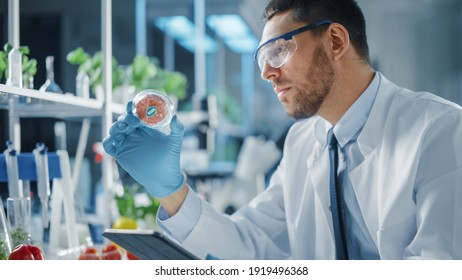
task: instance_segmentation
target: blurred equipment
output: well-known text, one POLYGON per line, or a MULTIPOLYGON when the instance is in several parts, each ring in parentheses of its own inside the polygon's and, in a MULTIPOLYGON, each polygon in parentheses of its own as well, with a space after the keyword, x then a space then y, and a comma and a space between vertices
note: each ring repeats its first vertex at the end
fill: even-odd
POLYGON ((12 244, 9 226, 4 210, 6 208, 4 208, 1 196, 0 197, 0 260, 6 260, 9 254, 11 253, 12 249, 12 244))
MULTIPOLYGON (((59 150, 55 153, 48 153, 45 146, 39 143, 33 153, 23 153, 15 155, 16 168, 22 171, 15 176, 13 184, 16 188, 12 188, 13 196, 10 194, 9 201, 14 199, 18 201, 22 199, 29 201, 30 205, 30 197, 22 196, 18 196, 18 181, 25 180, 37 181, 38 184, 42 184, 44 188, 40 191, 39 196, 46 205, 48 201, 48 183, 43 181, 52 180, 53 190, 51 194, 50 233, 50 240, 48 252, 55 254, 60 248, 75 248, 78 244, 78 236, 79 228, 77 227, 74 206, 73 190, 69 159, 67 151, 63 150, 59 150), (62 246, 60 244, 61 238, 68 242, 62 246), (63 235, 61 229, 66 229, 63 235), (48 173, 48 178, 44 173, 48 173), (63 220, 65 225, 61 225, 63 220), (61 218, 64 213, 64 219, 61 218)), ((7 166, 15 167, 9 163, 11 157, 10 153, 0 154, 0 182, 9 182, 12 173, 7 171, 7 166)), ((30 206, 26 213, 30 217, 30 206)), ((48 223, 42 223, 43 227, 47 227, 48 223)), ((42 211, 46 211, 48 205, 42 211)))
POLYGON ((7 141, 6 143, 7 149, 2 153, 4 154, 7 173, 8 183, 8 187, 9 197, 16 198, 23 197, 23 186, 22 182, 19 178, 19 174, 17 158, 17 151, 14 149, 12 141, 7 141))
POLYGON ((59 159, 59 165, 61 176, 60 178, 53 178, 53 190, 51 204, 50 238, 49 253, 56 254, 60 247, 61 216, 64 211, 64 221, 66 225, 66 231, 67 243, 65 247, 70 248, 74 248, 79 245, 75 211, 74 206, 74 201, 73 190, 69 157, 67 151, 63 150, 58 150, 56 153, 59 159))
POLYGON ((176 112, 179 119, 185 127, 185 131, 180 161, 181 169, 185 171, 188 175, 196 175, 208 170, 210 158, 215 151, 215 136, 218 123, 218 114, 217 101, 215 95, 208 95, 205 99, 201 100, 200 110, 176 112))
POLYGON ((49 224, 48 208, 48 204, 50 195, 50 183, 48 167, 47 147, 42 143, 37 143, 36 147, 33 151, 36 169, 37 181, 38 195, 41 203, 42 209, 42 224, 44 228, 48 228, 49 224))
POLYGON ((266 141, 263 137, 249 136, 245 139, 237 160, 236 168, 232 177, 224 181, 221 187, 208 188, 209 191, 208 198, 211 204, 224 213, 231 214, 236 210, 248 202, 265 189, 265 173, 269 171, 272 166, 280 159, 282 153, 277 147, 275 143, 271 140, 266 141))

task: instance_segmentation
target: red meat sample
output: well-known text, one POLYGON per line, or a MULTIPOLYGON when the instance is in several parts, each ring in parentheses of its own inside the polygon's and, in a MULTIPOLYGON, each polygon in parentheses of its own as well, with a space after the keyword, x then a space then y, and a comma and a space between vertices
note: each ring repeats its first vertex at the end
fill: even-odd
POLYGON ((137 102, 135 111, 140 120, 149 126, 154 126, 158 123, 162 121, 168 114, 168 110, 166 102, 160 97, 155 95, 145 95, 137 102))

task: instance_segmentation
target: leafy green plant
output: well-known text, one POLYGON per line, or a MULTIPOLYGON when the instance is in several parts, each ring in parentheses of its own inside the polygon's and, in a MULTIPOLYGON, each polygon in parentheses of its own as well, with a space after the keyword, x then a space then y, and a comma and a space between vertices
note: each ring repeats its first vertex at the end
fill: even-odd
POLYGON ((179 72, 173 71, 167 71, 161 68, 157 59, 142 55, 138 55, 134 57, 132 64, 128 67, 129 83, 135 87, 135 91, 138 92, 145 89, 157 89, 175 97, 179 100, 186 98, 187 80, 185 75, 179 72))
MULTIPOLYGON (((22 62, 23 80, 28 82, 30 77, 34 77, 37 71, 37 59, 29 59, 28 55, 30 54, 30 50, 28 46, 20 46, 19 51, 22 55, 22 62)), ((13 47, 9 42, 4 45, 3 51, 0 51, 0 82, 4 76, 8 80, 8 55, 13 47)))
POLYGON ((6 242, 0 238, 0 260, 6 260, 8 257, 8 255, 5 248, 6 244, 6 242))
POLYGON ((115 201, 120 215, 122 216, 131 218, 135 220, 140 220, 145 219, 146 215, 150 214, 155 217, 159 208, 160 204, 156 198, 150 195, 141 189, 141 187, 134 185, 136 186, 126 187, 124 188, 124 192, 122 196, 115 196, 115 201), (141 193, 146 194, 151 202, 147 205, 140 206, 135 204, 135 196, 141 193))
MULTIPOLYGON (((132 63, 128 66, 126 74, 118 64, 117 60, 113 56, 112 61, 112 85, 114 89, 124 83, 124 74, 127 80, 128 84, 134 86, 136 92, 146 89, 154 89, 162 91, 170 95, 174 96, 179 100, 186 98, 187 80, 186 76, 179 72, 171 71, 167 71, 161 68, 157 59, 142 55, 136 55, 132 63)), ((102 84, 102 56, 101 52, 97 52, 92 56, 85 52, 83 48, 80 47, 68 53, 67 58, 68 62, 75 65, 79 65, 78 72, 88 74, 90 81, 90 85, 94 91, 97 86, 102 84)))
MULTIPOLYGON (((80 47, 72 51, 67 54, 66 58, 68 62, 74 65, 78 65, 78 73, 84 73, 88 75, 91 86, 94 92, 97 86, 102 85, 102 52, 97 52, 92 56, 85 52, 83 48, 80 47)), ((113 78, 112 85, 113 89, 122 84, 122 80, 121 78, 123 74, 122 70, 118 67, 118 63, 116 59, 112 57, 112 71, 113 78)))
POLYGON ((26 232, 21 228, 17 228, 17 229, 12 231, 11 234, 12 246, 13 248, 21 244, 25 244, 29 242, 29 234, 26 232))
MULTIPOLYGON (((18 228, 11 233, 12 244, 12 248, 14 248, 19 245, 23 244, 27 244, 31 241, 28 234, 22 229, 18 228)), ((7 244, 1 237, 0 239, 0 260, 6 260, 8 259, 7 244)))

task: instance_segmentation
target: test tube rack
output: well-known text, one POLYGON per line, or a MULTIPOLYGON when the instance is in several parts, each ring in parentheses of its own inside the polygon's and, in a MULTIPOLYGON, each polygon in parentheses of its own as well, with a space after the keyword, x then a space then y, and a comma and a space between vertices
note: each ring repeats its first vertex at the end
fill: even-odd
MULTIPOLYGON (((74 206, 74 199, 69 157, 67 151, 63 150, 57 150, 59 151, 47 153, 49 179, 53 181, 50 229, 50 234, 49 253, 55 253, 59 248, 59 235, 61 223, 62 206, 63 206, 67 236, 67 248, 75 248, 79 245, 76 227, 76 218, 74 206)), ((37 181, 37 176, 35 160, 33 153, 21 153, 17 154, 18 176, 20 180, 37 181)), ((5 156, 6 155, 0 154, 0 182, 8 182, 7 166, 5 156)))

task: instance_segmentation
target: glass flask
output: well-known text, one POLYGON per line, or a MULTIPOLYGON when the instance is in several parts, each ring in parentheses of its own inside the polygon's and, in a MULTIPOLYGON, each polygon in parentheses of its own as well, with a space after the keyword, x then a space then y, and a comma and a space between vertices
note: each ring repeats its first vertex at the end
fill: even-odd
POLYGON ((3 205, 1 197, 0 198, 0 260, 6 260, 11 252, 12 250, 12 246, 9 228, 9 224, 5 216, 4 208, 3 205))
POLYGON ((63 93, 63 92, 60 86, 55 82, 54 77, 54 57, 52 56, 47 56, 46 59, 46 64, 47 78, 44 84, 40 87, 39 91, 42 92, 46 92, 63 93))
POLYGON ((30 197, 11 197, 7 199, 7 214, 9 225, 11 240, 13 248, 21 244, 26 244, 31 243, 31 202, 30 197))

